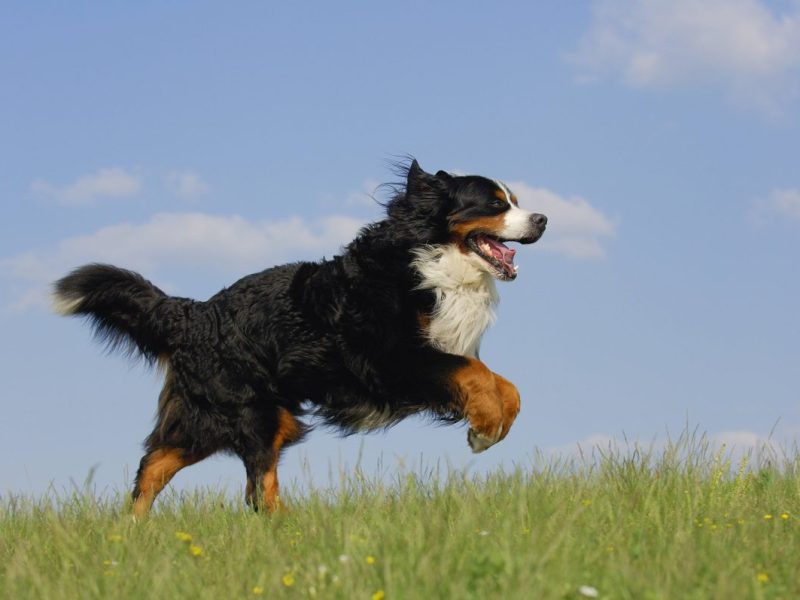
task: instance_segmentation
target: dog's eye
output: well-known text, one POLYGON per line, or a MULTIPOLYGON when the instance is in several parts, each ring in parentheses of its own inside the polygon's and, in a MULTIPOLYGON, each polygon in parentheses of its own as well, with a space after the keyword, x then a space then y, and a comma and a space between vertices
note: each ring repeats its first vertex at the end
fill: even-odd
POLYGON ((508 204, 504 201, 499 199, 492 199, 491 203, 489 204, 494 208, 502 208, 506 206, 508 204))

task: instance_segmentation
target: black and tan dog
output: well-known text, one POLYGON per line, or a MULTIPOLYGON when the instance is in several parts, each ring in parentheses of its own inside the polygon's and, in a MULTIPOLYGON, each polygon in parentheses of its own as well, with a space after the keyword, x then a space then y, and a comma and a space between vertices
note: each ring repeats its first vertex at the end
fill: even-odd
POLYGON ((414 160, 406 169, 406 182, 386 205, 386 218, 364 228, 339 256, 319 262, 300 262, 276 267, 245 277, 204 302, 168 296, 136 273, 98 263, 79 268, 54 284, 54 303, 60 314, 88 316, 99 338, 159 364, 167 374, 159 400, 156 426, 146 441, 133 492, 135 514, 147 513, 156 495, 179 470, 222 450, 241 457, 247 472, 246 497, 251 504, 273 510, 278 504, 277 466, 282 449, 300 440, 309 428, 300 418, 306 414, 347 433, 389 427, 411 414, 425 413, 439 420, 469 422, 468 443, 479 453, 506 436, 520 408, 518 389, 477 359, 480 340, 493 318, 493 308, 498 299, 494 281, 515 279, 514 253, 504 242, 534 243, 543 233, 547 217, 523 210, 504 183, 481 177, 425 173, 414 160))

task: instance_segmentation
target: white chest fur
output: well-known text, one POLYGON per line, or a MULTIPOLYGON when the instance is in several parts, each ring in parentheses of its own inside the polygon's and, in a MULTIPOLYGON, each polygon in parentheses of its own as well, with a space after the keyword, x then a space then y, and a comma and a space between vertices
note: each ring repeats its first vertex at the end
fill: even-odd
POLYGON ((427 247, 416 251, 416 257, 412 263, 422 277, 419 289, 430 289, 435 295, 435 305, 427 331, 428 339, 433 346, 445 352, 476 358, 483 333, 495 321, 494 307, 499 300, 493 276, 477 264, 481 259, 470 254, 464 254, 452 245, 427 247))

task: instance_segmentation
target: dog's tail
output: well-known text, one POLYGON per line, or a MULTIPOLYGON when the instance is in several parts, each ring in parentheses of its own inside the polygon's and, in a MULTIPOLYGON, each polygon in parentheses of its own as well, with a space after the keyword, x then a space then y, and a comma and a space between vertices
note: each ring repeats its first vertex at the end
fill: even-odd
POLYGON ((52 298, 55 311, 60 314, 84 316, 90 320, 97 338, 106 343, 110 350, 119 349, 129 354, 139 354, 151 363, 172 349, 183 331, 188 311, 184 309, 195 302, 187 299, 170 297, 137 273, 109 265, 90 264, 77 268, 54 284, 52 298))

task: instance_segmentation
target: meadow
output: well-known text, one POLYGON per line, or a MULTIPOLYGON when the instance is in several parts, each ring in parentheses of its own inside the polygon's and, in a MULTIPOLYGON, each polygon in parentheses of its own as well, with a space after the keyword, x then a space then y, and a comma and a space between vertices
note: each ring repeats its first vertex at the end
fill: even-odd
POLYGON ((0 598, 336 598, 376 600, 402 598, 617 598, 621 599, 800 598, 800 452, 771 450, 735 458, 723 448, 715 452, 702 437, 686 435, 663 448, 601 449, 581 458, 536 457, 525 465, 479 477, 451 470, 369 477, 357 468, 332 489, 310 489, 284 495, 285 509, 271 516, 247 511, 241 498, 210 489, 184 494, 164 492, 150 517, 134 522, 124 494, 96 494, 90 487, 37 497, 9 494, 0 497, 0 598))

